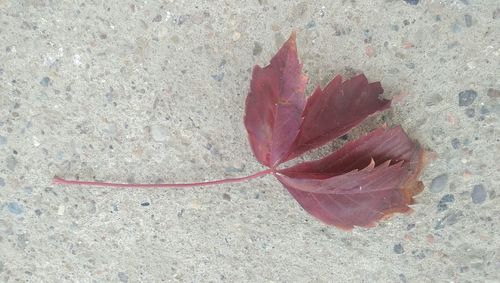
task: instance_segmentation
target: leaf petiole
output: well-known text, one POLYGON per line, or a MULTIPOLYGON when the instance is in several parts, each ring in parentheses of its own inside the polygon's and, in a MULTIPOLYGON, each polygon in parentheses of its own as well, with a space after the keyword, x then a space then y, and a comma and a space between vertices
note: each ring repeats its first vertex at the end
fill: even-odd
POLYGON ((105 182, 95 181, 91 181, 69 180, 59 177, 55 176, 52 181, 53 184, 70 185, 96 186, 107 187, 132 188, 179 188, 194 187, 214 185, 229 183, 233 183, 240 182, 252 179, 263 176, 268 174, 273 173, 273 169, 267 169, 248 176, 235 178, 230 178, 219 180, 201 182, 170 184, 161 183, 157 184, 140 184, 118 183, 105 182))

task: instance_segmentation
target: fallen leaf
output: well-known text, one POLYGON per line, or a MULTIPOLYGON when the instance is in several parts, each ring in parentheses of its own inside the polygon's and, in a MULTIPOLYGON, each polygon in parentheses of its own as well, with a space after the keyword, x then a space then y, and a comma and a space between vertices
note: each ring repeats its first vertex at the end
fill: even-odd
POLYGON ((351 141, 338 150, 320 160, 302 163, 286 169, 277 169, 280 164, 327 143, 343 135, 371 115, 390 108, 390 101, 378 97, 384 92, 379 82, 369 83, 363 73, 343 82, 338 75, 323 89, 317 87, 311 96, 306 100, 304 95, 306 83, 306 77, 300 73, 303 65, 299 64, 294 33, 265 68, 255 66, 246 105, 245 124, 253 151, 258 161, 272 169, 275 176, 307 212, 324 222, 345 229, 351 229, 355 226, 369 227, 374 225, 377 221, 398 212, 402 213, 410 211, 409 205, 414 202, 413 196, 422 191, 423 185, 417 180, 423 165, 424 151, 406 135, 400 126, 391 129, 379 128, 355 141, 351 141))

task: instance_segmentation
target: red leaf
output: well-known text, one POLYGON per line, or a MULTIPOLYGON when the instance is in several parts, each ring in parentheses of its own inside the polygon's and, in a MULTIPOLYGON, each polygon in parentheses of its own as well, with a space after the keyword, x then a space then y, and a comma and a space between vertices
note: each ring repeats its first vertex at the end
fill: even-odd
POLYGON ((294 32, 289 39, 272 59, 269 66, 262 68, 255 66, 253 73, 250 92, 246 100, 246 112, 244 121, 248 134, 251 147, 258 161, 264 165, 273 168, 278 165, 288 152, 298 133, 301 121, 301 115, 305 106, 305 101, 304 93, 308 77, 301 73, 302 66, 298 59, 294 32))
POLYGON ((287 169, 278 171, 275 175, 307 212, 327 223, 346 229, 350 229, 354 226, 371 226, 378 220, 397 212, 409 212, 409 205, 413 203, 413 196, 422 190, 422 183, 416 180, 422 167, 423 151, 414 145, 401 128, 387 130, 380 128, 357 140, 348 143, 337 151, 318 161, 306 162, 287 169))
POLYGON ((335 77, 322 91, 319 86, 308 100, 306 107, 303 113, 303 121, 301 125, 299 134, 292 147, 288 160, 298 156, 305 152, 323 145, 333 139, 341 136, 364 120, 367 116, 386 109, 390 107, 390 101, 378 99, 378 95, 384 92, 379 82, 369 84, 365 76, 361 74, 341 83, 342 79, 340 76, 335 77))
POLYGON ((295 44, 295 33, 289 39, 265 68, 255 67, 251 84, 251 90, 247 98, 245 122, 251 146, 258 161, 273 169, 273 173, 305 210, 325 223, 348 229, 357 226, 372 226, 375 222, 396 212, 408 212, 414 196, 422 190, 422 183, 416 180, 423 165, 423 151, 409 139, 400 127, 390 129, 380 128, 355 141, 350 142, 337 151, 320 160, 302 163, 287 169, 277 170, 275 167, 308 151, 323 145, 344 134, 371 115, 390 107, 390 101, 377 97, 384 92, 379 82, 369 83, 363 73, 344 82, 340 76, 335 77, 323 90, 318 87, 305 103, 304 94, 306 79, 301 73, 301 66, 298 62, 295 44))

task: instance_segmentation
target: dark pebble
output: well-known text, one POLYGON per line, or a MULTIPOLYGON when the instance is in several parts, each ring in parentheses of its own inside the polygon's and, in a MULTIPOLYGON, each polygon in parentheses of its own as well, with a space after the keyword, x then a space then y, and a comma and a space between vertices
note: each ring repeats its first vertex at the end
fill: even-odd
POLYGON ((315 27, 316 26, 316 22, 313 20, 311 20, 306 26, 307 29, 310 29, 315 27))
POLYGON ((419 0, 403 0, 408 4, 413 5, 417 5, 419 2, 419 0))
POLYGON ((41 79, 40 84, 45 87, 48 87, 50 85, 51 81, 52 80, 48 77, 45 77, 41 79))
POLYGON ((254 57, 255 56, 259 55, 262 51, 263 49, 261 44, 257 42, 254 42, 253 53, 254 57))
POLYGON ((182 25, 188 18, 188 16, 186 15, 182 15, 176 18, 174 18, 174 23, 176 23, 178 25, 182 25))
POLYGON ((393 250, 396 254, 402 254, 404 253, 404 249, 401 243, 397 243, 399 244, 394 245, 393 250))
POLYGON ((129 279, 126 273, 122 272, 118 272, 117 277, 118 275, 118 279, 122 282, 128 282, 129 280, 129 279))
POLYGON ((438 193, 444 190, 444 189, 448 182, 448 174, 445 173, 438 176, 433 179, 430 185, 429 191, 433 193, 438 193))
POLYGON ((448 209, 448 204, 453 203, 455 200, 454 196, 451 194, 447 194, 443 196, 439 202, 437 207, 437 211, 440 212, 444 211, 444 210, 448 209))
POLYGON ((469 106, 473 103, 477 96, 477 92, 473 90, 466 90, 459 93, 459 106, 463 107, 465 106, 469 106))
POLYGON ((231 196, 229 194, 225 193, 223 193, 222 198, 227 201, 230 201, 231 200, 231 196))
POLYGON ((404 65, 410 69, 415 69, 415 64, 411 62, 407 63, 404 65))
POLYGON ((473 24, 472 20, 472 16, 470 14, 466 14, 465 13, 464 18, 466 25, 466 27, 471 27, 473 24))
POLYGON ((223 80, 224 76, 224 73, 219 73, 221 74, 216 74, 212 75, 212 78, 217 81, 219 82, 223 80))
POLYGON ((145 202, 141 203, 141 206, 148 206, 151 204, 148 202, 145 202))
POLYGON ((177 214, 177 215, 179 218, 183 217, 183 215, 185 211, 185 209, 181 209, 177 214))
POLYGON ((417 224, 412 223, 407 225, 407 230, 409 230, 413 229, 416 225, 417 224))
POLYGON ((470 118, 473 118, 475 115, 475 109, 471 108, 467 108, 465 111, 466 116, 470 118))
POLYGON ((500 8, 497 8, 494 12, 493 10, 492 17, 493 19, 497 19, 500 18, 500 8))
POLYGON ((460 219, 463 215, 463 213, 459 211, 460 212, 452 212, 448 213, 445 217, 442 218, 436 223, 435 228, 437 230, 445 228, 446 226, 450 226, 456 224, 460 219))
POLYGON ((454 138, 451 140, 451 144, 454 149, 459 149, 461 145, 461 143, 459 139, 458 138, 454 138))
POLYGON ((420 260, 425 258, 426 256, 424 252, 422 251, 412 251, 412 255, 413 254, 415 258, 420 260))
POLYGON ((491 112, 489 110, 486 106, 482 106, 480 109, 480 113, 483 115, 487 115, 491 112))
POLYGON ((160 22, 162 20, 162 16, 160 15, 158 15, 154 17, 152 21, 153 22, 160 22))
POLYGON ((474 186, 472 191, 471 194, 472 202, 475 204, 480 204, 484 202, 486 200, 487 194, 486 190, 482 184, 479 184, 474 186))
POLYGON ((16 202, 9 202, 7 205, 8 210, 12 213, 18 215, 23 213, 24 209, 22 205, 16 202))

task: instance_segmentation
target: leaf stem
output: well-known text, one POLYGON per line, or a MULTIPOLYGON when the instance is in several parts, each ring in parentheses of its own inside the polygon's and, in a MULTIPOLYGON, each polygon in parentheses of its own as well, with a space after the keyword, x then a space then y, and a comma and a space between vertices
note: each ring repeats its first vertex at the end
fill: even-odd
POLYGON ((219 180, 200 182, 187 183, 171 184, 162 183, 158 184, 140 184, 118 183, 94 181, 67 180, 63 178, 55 176, 52 181, 53 184, 68 185, 75 185, 94 186, 109 187, 132 188, 180 188, 193 187, 215 185, 221 184, 230 183, 240 182, 252 179, 272 173, 274 169, 267 169, 248 176, 235 178, 230 178, 219 180))

